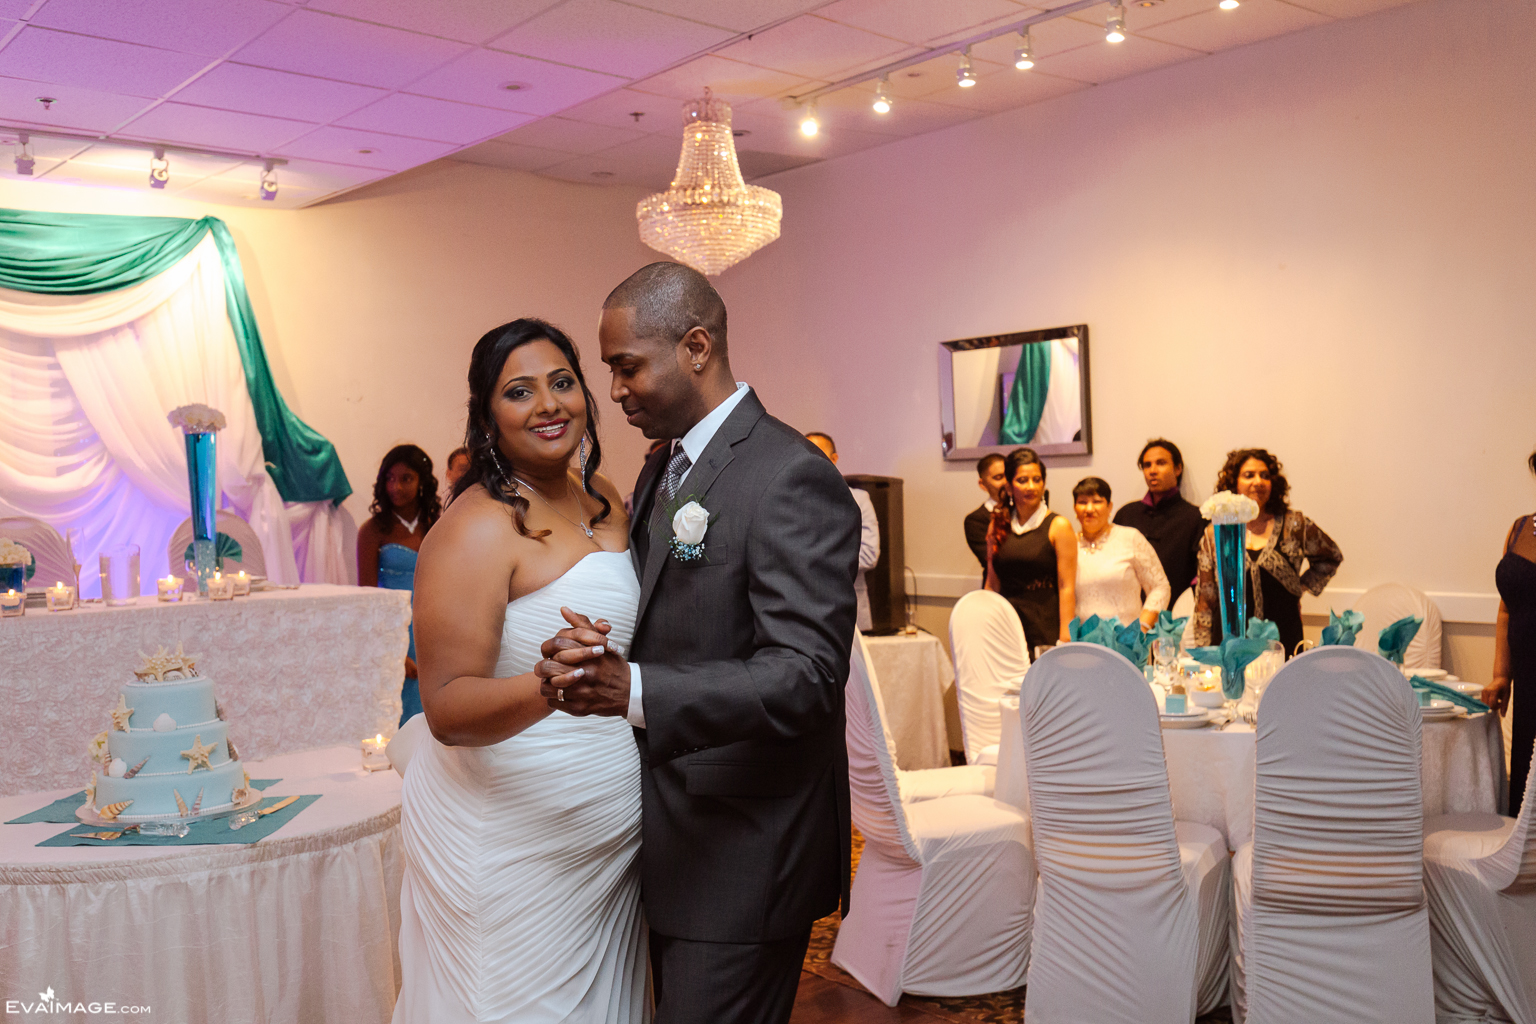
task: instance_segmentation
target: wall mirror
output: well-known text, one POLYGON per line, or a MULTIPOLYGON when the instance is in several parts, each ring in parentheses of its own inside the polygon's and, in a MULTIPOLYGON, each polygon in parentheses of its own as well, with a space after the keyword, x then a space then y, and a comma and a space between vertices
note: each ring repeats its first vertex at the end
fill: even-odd
POLYGON ((1043 455, 1071 455, 1092 453, 1090 416, 1087 324, 942 342, 939 347, 942 450, 947 460, 973 460, 991 452, 1004 453, 1025 444, 1043 455))

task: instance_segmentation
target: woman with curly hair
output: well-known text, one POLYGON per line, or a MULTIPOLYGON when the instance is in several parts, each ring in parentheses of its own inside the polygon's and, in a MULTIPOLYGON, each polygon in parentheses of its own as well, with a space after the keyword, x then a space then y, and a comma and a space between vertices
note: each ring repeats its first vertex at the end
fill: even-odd
MULTIPOLYGON (((1216 491, 1231 491, 1253 499, 1261 513, 1247 525, 1245 544, 1247 571, 1246 587, 1249 616, 1274 621, 1288 659, 1304 637, 1299 603, 1303 591, 1320 594, 1344 558, 1335 542, 1304 514, 1287 505, 1288 484, 1278 458, 1260 447, 1230 451, 1216 481, 1216 491)), ((1213 621, 1218 603, 1213 530, 1207 526, 1199 547, 1196 603, 1188 646, 1207 646, 1219 640, 1220 625, 1213 621)))
MULTIPOLYGON (((431 458, 417 445, 405 444, 392 448, 383 458, 375 482, 369 520, 359 529, 357 544, 359 585, 413 592, 417 554, 423 539, 442 514, 442 504, 431 458)), ((401 694, 402 706, 401 724, 422 711, 417 673, 414 633, 412 629, 405 664, 405 676, 401 694)))

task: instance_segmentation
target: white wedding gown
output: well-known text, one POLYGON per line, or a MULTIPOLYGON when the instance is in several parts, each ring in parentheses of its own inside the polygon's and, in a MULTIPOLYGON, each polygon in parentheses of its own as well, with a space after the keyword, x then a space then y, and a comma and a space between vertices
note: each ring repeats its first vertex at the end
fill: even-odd
MULTIPOLYGON (((401 829, 406 860, 401 900, 400 956, 404 983, 394 1011, 393 1024, 481 1022, 628 1024, 649 1019, 645 934, 639 902, 640 766, 633 733, 622 717, 576 718, 556 712, 523 732, 489 747, 447 747, 426 736, 410 759, 403 784, 401 829)), ((635 625, 639 588, 628 553, 594 552, 550 584, 507 605, 496 675, 503 678, 532 671, 543 642, 567 625, 558 610, 564 605, 612 623, 611 640, 626 651, 635 625)))

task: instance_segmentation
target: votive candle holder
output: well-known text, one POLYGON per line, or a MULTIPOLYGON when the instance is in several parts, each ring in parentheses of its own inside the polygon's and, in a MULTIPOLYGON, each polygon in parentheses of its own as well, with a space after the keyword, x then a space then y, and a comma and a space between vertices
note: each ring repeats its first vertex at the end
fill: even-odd
POLYGON ((76 587, 58 581, 55 586, 46 589, 46 602, 49 612, 67 611, 72 610, 76 605, 76 587))
POLYGON ((0 617, 16 617, 25 615, 25 591, 20 591, 13 589, 9 589, 0 594, 0 617))
POLYGON ((164 603, 178 603, 182 597, 182 579, 173 575, 157 580, 157 601, 164 603))

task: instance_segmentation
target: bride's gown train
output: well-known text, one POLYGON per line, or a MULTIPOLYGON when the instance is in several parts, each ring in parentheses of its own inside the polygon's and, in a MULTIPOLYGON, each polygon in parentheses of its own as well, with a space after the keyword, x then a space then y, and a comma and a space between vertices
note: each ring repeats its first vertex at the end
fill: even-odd
MULTIPOLYGON (((403 982, 393 1024, 480 1022, 641 1022, 647 1017, 646 942, 639 903, 640 767, 632 731, 624 719, 554 714, 521 733, 490 747, 446 747, 427 736, 410 760, 403 787, 401 829, 406 860, 401 906, 400 952, 403 982)), ((532 671, 543 642, 566 625, 558 610, 563 604, 612 623, 611 640, 626 651, 633 633, 639 589, 628 553, 592 552, 550 585, 508 604, 496 674, 503 678, 532 671)))

